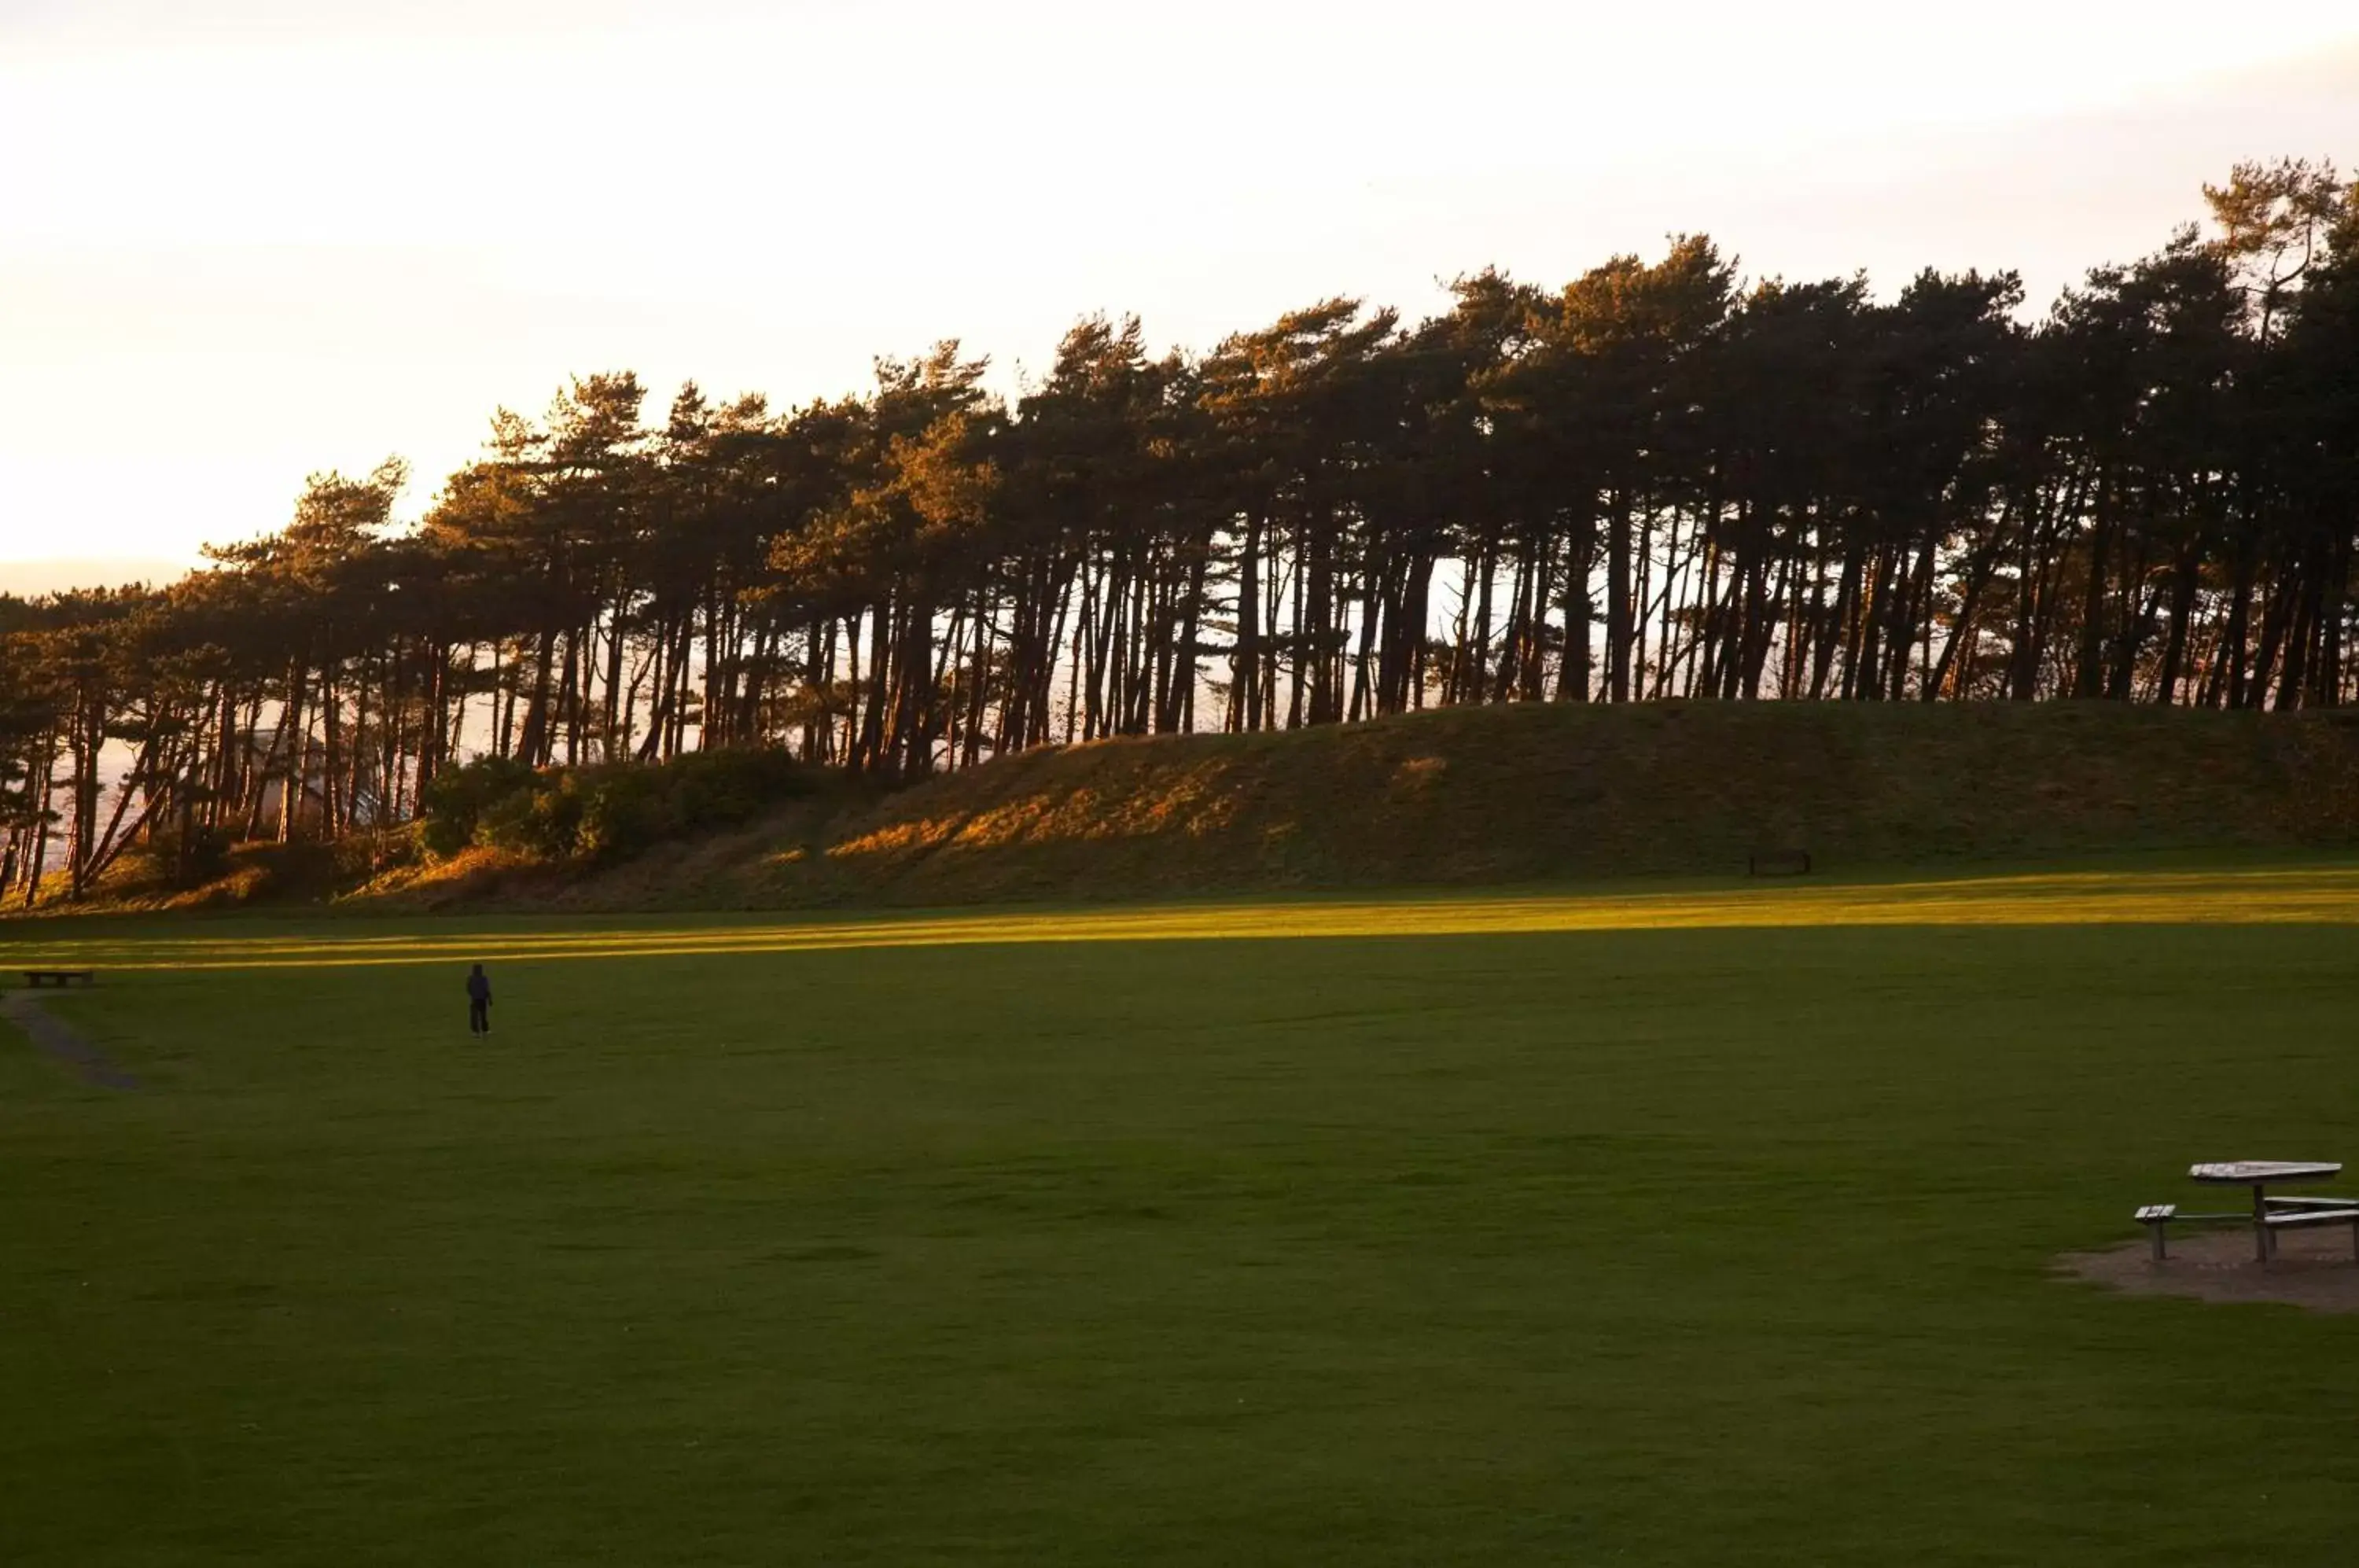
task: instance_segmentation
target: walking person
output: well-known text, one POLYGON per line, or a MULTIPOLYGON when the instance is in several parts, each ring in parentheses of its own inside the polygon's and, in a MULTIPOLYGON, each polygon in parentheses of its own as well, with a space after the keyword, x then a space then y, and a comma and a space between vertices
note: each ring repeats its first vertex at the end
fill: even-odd
POLYGON ((491 985, 481 963, 474 964, 465 985, 469 1001, 469 1027, 472 1035, 487 1035, 490 1031, 491 985))

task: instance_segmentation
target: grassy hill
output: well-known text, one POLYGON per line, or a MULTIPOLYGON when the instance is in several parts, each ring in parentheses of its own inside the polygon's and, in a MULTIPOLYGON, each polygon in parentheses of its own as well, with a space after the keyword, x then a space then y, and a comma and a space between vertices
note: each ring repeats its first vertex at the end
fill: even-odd
POLYGON ((1046 748, 888 793, 846 783, 785 802, 743 829, 673 843, 619 865, 546 864, 484 848, 378 874, 384 844, 245 846, 221 879, 191 890, 157 885, 130 859, 87 910, 337 903, 361 909, 704 909, 1101 902, 1258 893, 1740 876, 1755 851, 1807 850, 1820 871, 1839 876, 1954 863, 2052 865, 2137 853, 2311 852, 2359 847, 2359 711, 2284 715, 2072 703, 1967 705, 1662 703, 1617 708, 1538 704, 1441 710, 1354 725, 1265 735, 1172 736, 1046 748))
POLYGON ((1757 849, 1805 849, 1833 872, 1951 861, 2050 861, 2136 851, 2292 849, 2359 845, 2359 714, 2264 715, 2085 704, 1962 706, 1672 704, 1616 708, 1528 705, 1440 711, 1346 727, 1257 735, 1163 737, 1038 751, 854 804, 806 801, 745 831, 577 879, 462 862, 385 890, 405 899, 449 895, 596 909, 955 904, 1025 900, 1109 900, 1286 889, 1501 884, 1651 875, 1730 876, 1757 849))

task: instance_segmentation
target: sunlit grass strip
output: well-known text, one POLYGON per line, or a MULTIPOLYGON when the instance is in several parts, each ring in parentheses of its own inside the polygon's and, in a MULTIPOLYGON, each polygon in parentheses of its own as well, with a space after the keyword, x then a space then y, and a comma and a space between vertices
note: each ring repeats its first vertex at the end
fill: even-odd
POLYGON ((1808 927, 2316 923, 2359 924, 2359 869, 2016 877, 1888 884, 1627 894, 1517 894, 888 917, 507 931, 459 929, 376 935, 321 932, 298 935, 41 938, 30 942, 0 942, 0 969, 50 964, 130 969, 219 969, 769 953, 843 949, 997 943, 1357 938, 1658 930, 1808 927))

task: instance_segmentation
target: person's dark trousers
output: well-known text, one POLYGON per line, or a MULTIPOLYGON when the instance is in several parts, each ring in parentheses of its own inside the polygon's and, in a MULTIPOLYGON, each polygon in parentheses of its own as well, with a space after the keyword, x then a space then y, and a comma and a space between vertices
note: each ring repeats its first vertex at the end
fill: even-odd
POLYGON ((489 1033, 489 1003, 485 1001, 470 1001, 470 1031, 474 1034, 489 1033))

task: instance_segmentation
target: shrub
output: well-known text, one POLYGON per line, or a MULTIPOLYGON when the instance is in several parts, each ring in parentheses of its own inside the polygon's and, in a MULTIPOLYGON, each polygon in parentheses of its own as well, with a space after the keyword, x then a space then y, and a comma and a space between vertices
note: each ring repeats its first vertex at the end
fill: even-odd
POLYGON ((527 788, 491 800, 477 820, 473 839, 475 843, 540 858, 565 858, 574 853, 581 813, 581 798, 575 775, 553 773, 533 777, 527 788))
POLYGON ((403 827, 376 826, 355 831, 336 843, 334 846, 334 866, 339 878, 364 878, 415 862, 423 833, 403 827))
POLYGON ((784 753, 759 749, 687 754, 662 767, 620 766, 582 770, 570 777, 582 800, 574 852, 597 859, 623 858, 669 839, 741 824, 778 800, 809 792, 810 775, 784 753))
POLYGON ((161 879, 169 886, 180 888, 194 887, 217 879, 228 873, 233 837, 226 830, 193 824, 184 840, 177 824, 155 832, 148 846, 147 858, 161 879))
POLYGON ((744 823, 777 800, 810 792, 810 775, 784 753, 757 749, 689 754, 661 767, 625 763, 537 772, 509 759, 484 758, 440 775, 426 793, 422 841, 431 853, 447 856, 473 843, 542 858, 620 859, 673 838, 744 823))
POLYGON ((582 785, 582 808, 576 836, 576 851, 593 859, 623 858, 679 832, 658 768, 622 768, 604 771, 582 785))
POLYGON ((421 795, 420 838, 428 852, 438 856, 451 856, 476 841, 478 827, 487 812, 532 789, 537 777, 534 769, 514 758, 485 757, 439 772, 421 795))

